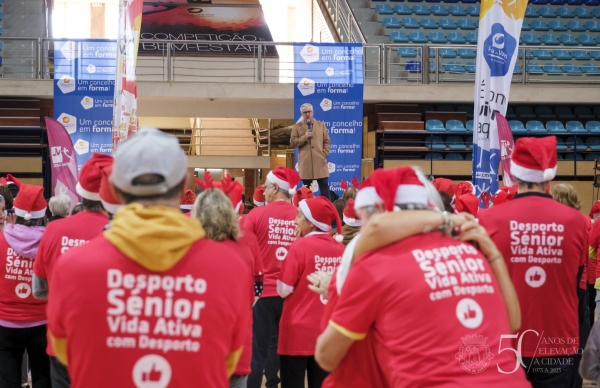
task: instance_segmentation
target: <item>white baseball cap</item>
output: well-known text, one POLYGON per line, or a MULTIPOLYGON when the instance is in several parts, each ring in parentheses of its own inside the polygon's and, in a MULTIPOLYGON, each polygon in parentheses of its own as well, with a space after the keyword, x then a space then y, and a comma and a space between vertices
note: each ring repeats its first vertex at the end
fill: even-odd
POLYGON ((181 148, 177 138, 152 127, 143 127, 138 130, 138 133, 120 144, 115 152, 113 170, 111 176, 111 180, 114 186, 125 193, 140 196, 151 196, 163 194, 183 181, 187 173, 187 157, 181 148), (147 174, 154 174, 162 176, 164 180, 158 184, 150 185, 137 185, 132 183, 134 179, 147 174))

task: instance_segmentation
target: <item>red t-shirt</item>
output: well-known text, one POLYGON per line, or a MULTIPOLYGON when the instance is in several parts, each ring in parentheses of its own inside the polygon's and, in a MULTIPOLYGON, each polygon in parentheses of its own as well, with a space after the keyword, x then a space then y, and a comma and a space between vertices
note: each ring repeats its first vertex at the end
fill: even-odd
POLYGON ((324 312, 327 301, 321 296, 309 290, 307 276, 316 271, 333 273, 340 263, 344 248, 342 244, 335 241, 329 233, 313 233, 297 240, 292 244, 287 257, 281 266, 280 281, 294 287, 294 291, 285 299, 279 329, 278 353, 282 355, 305 356, 314 355, 317 338, 321 332, 321 318, 324 312))
POLYGON ((263 292, 261 297, 271 297, 278 296, 276 288, 276 283, 279 278, 279 274, 282 262, 287 258, 289 248, 295 240, 295 226, 294 221, 298 210, 290 203, 283 201, 278 201, 259 208, 255 208, 245 216, 242 225, 243 228, 252 232, 256 235, 260 248, 264 264, 264 275, 263 292))
POLYGON ((549 196, 528 194, 524 196, 518 196, 514 200, 492 208, 478 220, 485 227, 503 255, 519 299, 522 317, 521 336, 513 340, 513 346, 516 350, 522 335, 521 349, 523 357, 547 357, 574 354, 581 345, 579 339, 578 299, 577 295, 578 281, 577 277, 580 267, 584 265, 588 256, 588 236, 585 216, 576 210, 555 201, 549 196), (527 330, 536 330, 532 332, 523 333, 527 330))
POLYGON ((42 321, 46 319, 46 301, 35 299, 31 288, 33 273, 34 259, 20 256, 11 248, 7 242, 3 233, 0 233, 0 255, 5 257, 5 262, 0 271, 0 319, 12 322, 24 323, 42 321))
MULTIPOLYGON (((592 226, 590 233, 589 240, 589 247, 596 250, 596 254, 598 257, 598 252, 600 252, 600 221, 596 221, 592 226)), ((595 269, 592 274, 588 274, 588 278, 592 284, 590 277, 594 277, 593 282, 594 284, 596 279, 600 277, 600 273, 598 271, 600 270, 600 266, 597 266, 597 262, 598 258, 589 260, 593 263, 595 269)), ((591 264, 590 267, 591 269, 591 264)))
MULTIPOLYGON (((498 353, 501 336, 510 333, 506 308, 495 278, 487 261, 474 247, 438 233, 411 237, 360 258, 353 266, 349 273, 329 324, 345 335, 358 341, 372 331, 379 362, 393 387, 433 386, 496 387, 530 387, 513 352, 498 353), (502 377, 497 370, 497 366, 505 371, 517 370, 502 377)), ((348 371, 352 365, 345 365, 348 371)))
POLYGON ((162 273, 149 271, 123 255, 102 235, 85 245, 66 252, 58 262, 50 285, 51 295, 48 305, 48 323, 50 332, 57 338, 66 338, 69 371, 73 388, 85 387, 128 386, 182 387, 187 386, 226 388, 229 384, 226 368, 226 356, 244 345, 251 311, 249 304, 252 287, 252 276, 245 261, 232 249, 223 244, 204 239, 195 242, 175 266, 162 273))

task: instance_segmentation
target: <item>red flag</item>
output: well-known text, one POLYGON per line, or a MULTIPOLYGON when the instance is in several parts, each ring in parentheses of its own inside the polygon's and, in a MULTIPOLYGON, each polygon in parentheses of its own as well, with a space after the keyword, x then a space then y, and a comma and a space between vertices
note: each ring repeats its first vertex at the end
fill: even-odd
POLYGON ((505 117, 498 113, 496 113, 495 118, 497 123, 499 140, 500 146, 503 183, 504 186, 509 186, 513 185, 514 180, 510 172, 510 163, 511 157, 514 147, 514 139, 509 125, 505 117))
POLYGON ((79 202, 79 198, 76 192, 76 187, 78 180, 78 171, 77 160, 72 141, 68 133, 62 124, 56 120, 50 117, 45 117, 50 151, 50 156, 52 179, 52 187, 55 195, 64 194, 68 195, 71 199, 71 209, 79 202))

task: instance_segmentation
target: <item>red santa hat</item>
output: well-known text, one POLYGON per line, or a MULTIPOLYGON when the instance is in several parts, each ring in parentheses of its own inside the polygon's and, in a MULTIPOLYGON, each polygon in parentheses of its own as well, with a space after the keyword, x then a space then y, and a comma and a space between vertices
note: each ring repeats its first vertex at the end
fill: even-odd
POLYGON ((339 242, 343 241, 343 236, 339 232, 342 223, 337 210, 333 204, 327 199, 325 197, 319 196, 320 197, 311 198, 300 201, 299 208, 302 212, 305 218, 323 232, 331 232, 332 228, 331 225, 334 220, 338 228, 338 234, 335 235, 335 240, 339 242))
POLYGON ((504 186, 499 189, 494 196, 492 203, 496 206, 502 203, 512 200, 518 191, 518 185, 513 185, 511 186, 504 186))
POLYGON ((453 185, 453 188, 452 188, 454 196, 457 197, 464 194, 470 193, 475 194, 475 189, 474 185, 470 182, 469 181, 465 181, 457 184, 453 185))
POLYGON ((275 169, 270 171, 267 175, 266 180, 276 185, 280 188, 287 191, 292 196, 295 192, 295 188, 300 181, 300 177, 296 171, 292 169, 285 168, 280 166, 275 169))
POLYGON ((122 205, 122 204, 115 192, 114 188, 110 182, 110 175, 112 174, 113 164, 102 167, 101 168, 102 175, 99 192, 100 200, 102 203, 105 210, 114 215, 122 205))
POLYGON ((551 181, 556 175, 557 167, 556 136, 549 136, 540 138, 521 138, 517 140, 511 157, 511 164, 510 171, 513 176, 525 182, 540 183, 551 181))
POLYGON ((362 225, 360 220, 357 216, 355 209, 355 199, 349 198, 343 212, 343 222, 348 225, 352 227, 359 227, 362 225))
POLYGON ((435 188, 437 191, 444 192, 450 196, 451 197, 455 196, 454 195, 454 186, 453 182, 449 179, 445 178, 435 178, 432 182, 432 184, 435 188))
POLYGON ((264 192, 265 186, 263 185, 259 185, 255 190, 253 196, 253 203, 257 206, 264 206, 265 204, 265 197, 264 192))
POLYGON ((101 201, 100 194, 99 194, 102 177, 101 168, 113 164, 113 157, 109 155, 97 153, 94 153, 90 159, 82 166, 79 176, 79 180, 76 186, 76 191, 82 198, 93 201, 101 201))
POLYGON ((364 207, 371 206, 377 203, 383 203, 383 201, 377 192, 370 178, 366 178, 360 186, 355 198, 354 209, 356 210, 364 207))
POLYGON ((595 214, 596 214, 600 213, 600 200, 598 201, 596 201, 592 207, 589 214, 589 217, 593 219, 595 214))
POLYGON ((315 197, 313 192, 307 187, 306 186, 302 186, 301 188, 297 190, 292 199, 292 202, 294 206, 298 207, 300 202, 301 201, 307 199, 313 198, 315 197))
POLYGON ((6 178, 4 178, 4 184, 8 185, 9 184, 13 184, 17 186, 18 187, 20 187, 21 183, 19 180, 10 174, 7 174, 6 178))
POLYGON ((47 203, 43 196, 43 188, 40 186, 36 186, 22 183, 15 179, 14 183, 19 187, 19 194, 15 199, 13 203, 16 216, 22 217, 26 220, 41 218, 45 216, 47 203))
POLYGON ((192 190, 186 190, 180 204, 180 209, 185 210, 192 210, 195 202, 196 197, 194 191, 192 190))
POLYGON ((479 209, 479 200, 474 194, 470 193, 466 193, 461 195, 456 198, 455 203, 455 213, 465 212, 470 214, 476 217, 478 213, 479 209))
POLYGON ((428 195, 426 187, 419 179, 415 171, 412 167, 400 167, 393 169, 379 169, 374 171, 370 178, 377 192, 382 199, 386 210, 393 211, 395 205, 414 204, 419 204, 429 206, 428 195))

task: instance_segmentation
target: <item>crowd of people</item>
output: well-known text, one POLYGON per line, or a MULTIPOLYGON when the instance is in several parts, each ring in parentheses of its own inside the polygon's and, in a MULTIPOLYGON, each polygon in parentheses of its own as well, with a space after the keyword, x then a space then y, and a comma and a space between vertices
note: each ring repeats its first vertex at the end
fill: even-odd
POLYGON ((42 187, 23 183, 10 174, 0 182, 0 255, 5 257, 4 276, 0 278, 0 388, 21 387, 28 368, 33 387, 149 387, 281 388, 356 387, 582 387, 582 379, 600 380, 600 325, 594 325, 600 299, 597 254, 600 243, 600 200, 585 217, 575 190, 567 184, 551 185, 557 169, 555 137, 518 139, 510 163, 515 185, 504 187, 492 195, 478 193, 470 182, 455 183, 443 177, 431 181, 413 166, 376 170, 363 181, 341 182, 343 196, 332 203, 327 195, 315 196, 307 186, 296 189, 302 180, 296 170, 280 167, 269 172, 252 197, 254 207, 248 212, 243 199, 244 187, 227 175, 217 182, 209 173, 189 183, 186 158, 176 138, 149 127, 119 145, 114 157, 96 154, 82 167, 76 190, 82 201, 75 205, 64 193, 45 201, 42 187))

